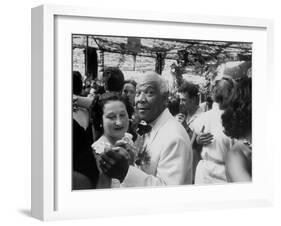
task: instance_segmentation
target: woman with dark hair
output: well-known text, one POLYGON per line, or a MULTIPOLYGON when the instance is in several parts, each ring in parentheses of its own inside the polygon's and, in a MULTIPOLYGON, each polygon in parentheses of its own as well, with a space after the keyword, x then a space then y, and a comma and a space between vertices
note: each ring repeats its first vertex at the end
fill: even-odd
POLYGON ((102 125, 103 121, 103 108, 107 101, 121 101, 124 105, 126 109, 127 114, 130 120, 131 117, 134 112, 134 110, 127 98, 126 98, 115 92, 108 92, 103 94, 100 97, 95 99, 92 105, 92 111, 93 125, 95 129, 95 134, 96 140, 100 138, 104 132, 104 129, 102 125))
POLYGON ((94 155, 96 156, 98 166, 100 173, 98 184, 98 188, 102 188, 119 187, 121 183, 117 180, 108 178, 103 172, 106 168, 106 162, 102 160, 101 156, 109 150, 113 150, 117 151, 123 155, 128 159, 131 164, 133 164, 135 160, 136 153, 132 139, 132 135, 127 132, 129 125, 128 103, 125 98, 115 92, 108 92, 100 96, 100 97, 96 102, 93 107, 93 115, 95 119, 94 123, 96 129, 101 135, 97 141, 93 143, 92 147, 94 151, 94 155))
POLYGON ((252 153, 251 149, 252 135, 252 100, 251 96, 252 86, 251 78, 243 78, 238 81, 234 96, 230 104, 225 111, 222 116, 222 121, 225 131, 224 131, 226 135, 232 138, 239 139, 226 155, 226 168, 227 180, 231 182, 237 182, 250 181, 252 172, 252 153))
POLYGON ((128 99, 132 105, 133 106, 135 105, 135 101, 136 89, 137 83, 133 80, 125 80, 122 92, 122 95, 127 98, 128 98, 128 99))

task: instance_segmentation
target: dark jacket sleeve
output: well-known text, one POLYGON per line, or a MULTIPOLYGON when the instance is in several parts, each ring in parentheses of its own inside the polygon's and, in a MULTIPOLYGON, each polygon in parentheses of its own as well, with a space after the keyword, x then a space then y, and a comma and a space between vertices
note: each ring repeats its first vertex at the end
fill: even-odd
POLYGON ((72 158, 73 166, 73 171, 76 171, 84 175, 90 179, 94 186, 96 186, 99 174, 96 163, 96 160, 92 152, 92 150, 85 131, 74 119, 73 122, 73 137, 72 141, 73 145, 72 150, 73 154, 72 158))

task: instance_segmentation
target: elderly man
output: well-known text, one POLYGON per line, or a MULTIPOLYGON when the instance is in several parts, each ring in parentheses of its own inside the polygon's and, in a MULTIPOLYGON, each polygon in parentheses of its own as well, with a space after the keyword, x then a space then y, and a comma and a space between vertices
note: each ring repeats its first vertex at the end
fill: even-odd
POLYGON ((140 119, 146 121, 151 127, 151 131, 144 135, 144 150, 141 151, 148 153, 146 160, 140 167, 129 165, 127 160, 117 152, 109 151, 103 156, 102 168, 107 175, 113 178, 117 178, 122 182, 121 186, 126 187, 131 187, 176 185, 191 184, 192 180, 192 151, 189 137, 183 127, 176 121, 167 108, 168 88, 166 82, 161 76, 154 72, 149 72, 144 75, 137 86, 136 99, 136 106, 140 119))

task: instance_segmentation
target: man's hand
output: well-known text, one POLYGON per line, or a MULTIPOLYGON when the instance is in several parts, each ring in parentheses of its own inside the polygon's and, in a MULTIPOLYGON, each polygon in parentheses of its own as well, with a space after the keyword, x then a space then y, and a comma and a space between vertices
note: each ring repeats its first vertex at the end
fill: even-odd
POLYGON ((197 143, 204 146, 209 144, 212 143, 213 139, 213 135, 210 133, 201 133, 197 135, 196 140, 197 143))
POLYGON ((118 179, 122 183, 124 179, 125 178, 128 171, 129 165, 129 157, 127 151, 120 147, 115 147, 107 151, 101 155, 100 166, 103 172, 109 177, 118 179))
MULTIPOLYGON (((128 158, 129 162, 129 165, 134 165, 134 164, 136 157, 136 148, 130 144, 130 143, 123 140, 120 140, 116 142, 114 146, 116 147, 120 147, 125 149, 127 153, 124 153, 126 158, 128 158)), ((123 149, 122 152, 123 154, 123 149)))

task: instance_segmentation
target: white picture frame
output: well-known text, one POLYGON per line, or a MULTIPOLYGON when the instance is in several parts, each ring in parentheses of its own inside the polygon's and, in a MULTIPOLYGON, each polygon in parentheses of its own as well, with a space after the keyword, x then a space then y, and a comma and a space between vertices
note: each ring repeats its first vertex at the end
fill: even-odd
POLYGON ((180 211, 215 208, 244 207, 266 205, 271 205, 273 201, 273 178, 268 177, 269 172, 273 172, 273 150, 268 149, 269 141, 266 135, 268 131, 266 120, 268 116, 267 110, 272 102, 258 90, 263 90, 268 93, 272 93, 273 79, 272 67, 273 55, 273 24, 271 20, 248 18, 189 15, 165 13, 121 11, 66 6, 44 5, 32 9, 32 178, 31 215, 42 220, 50 220, 76 218, 82 218, 180 211), (235 184, 200 186, 187 186, 162 188, 79 191, 72 192, 70 184, 71 178, 70 166, 71 146, 70 134, 71 104, 71 79, 66 77, 71 69, 71 37, 67 37, 72 33, 88 33, 93 29, 93 23, 96 27, 95 34, 112 35, 136 35, 149 36, 155 27, 159 28, 157 37, 181 37, 179 28, 186 32, 183 37, 188 38, 199 38, 203 39, 208 35, 211 40, 221 40, 230 39, 236 41, 253 41, 253 149, 256 153, 253 158, 253 182, 249 184, 235 184), (122 26, 133 26, 147 29, 116 29, 115 22, 122 26), (62 64, 61 52, 66 63, 62 64), (262 100, 266 107, 260 108, 262 100), (66 131, 65 136, 61 136, 61 131, 66 131), (266 156, 262 151, 266 150, 266 156), (166 26, 170 27, 167 32, 166 26))

